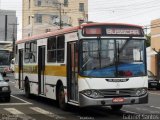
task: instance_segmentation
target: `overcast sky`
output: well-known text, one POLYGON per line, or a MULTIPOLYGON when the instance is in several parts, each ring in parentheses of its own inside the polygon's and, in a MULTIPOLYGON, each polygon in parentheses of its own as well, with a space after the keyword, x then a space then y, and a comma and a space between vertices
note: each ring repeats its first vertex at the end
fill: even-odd
MULTIPOLYGON (((89 2, 89 7, 88 5, 89 11, 89 21, 104 22, 118 22, 125 23, 138 24, 143 26, 150 25, 151 20, 157 19, 160 18, 160 0, 88 0, 89 2)), ((21 30, 22 30, 21 26, 22 16, 21 12, 22 8, 21 9, 22 1, 23 0, 0 0, 0 9, 12 10, 16 10, 17 11, 18 23, 18 39, 21 39, 21 30)))
POLYGON ((145 26, 150 24, 151 20, 157 19, 160 18, 160 0, 89 0, 89 20, 97 21, 110 22, 125 22, 129 23, 138 24, 145 26))

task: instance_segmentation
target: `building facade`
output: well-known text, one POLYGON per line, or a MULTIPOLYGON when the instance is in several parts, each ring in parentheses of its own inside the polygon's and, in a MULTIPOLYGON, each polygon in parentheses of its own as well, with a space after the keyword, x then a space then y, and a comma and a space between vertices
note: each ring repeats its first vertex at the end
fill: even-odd
POLYGON ((159 78, 160 78, 160 19, 155 19, 157 20, 152 20, 151 23, 151 48, 154 52, 155 53, 151 52, 154 54, 151 54, 150 63, 150 67, 152 72, 159 78))
POLYGON ((79 25, 79 23, 82 19, 82 21, 87 21, 88 17, 88 0, 23 0, 23 6, 22 29, 22 37, 24 38, 30 36, 47 32, 53 31, 57 29, 61 29, 66 27, 75 26, 79 25))
POLYGON ((8 10, 0 10, 0 41, 13 41, 14 38, 16 41, 17 37, 17 22, 16 11, 8 10))

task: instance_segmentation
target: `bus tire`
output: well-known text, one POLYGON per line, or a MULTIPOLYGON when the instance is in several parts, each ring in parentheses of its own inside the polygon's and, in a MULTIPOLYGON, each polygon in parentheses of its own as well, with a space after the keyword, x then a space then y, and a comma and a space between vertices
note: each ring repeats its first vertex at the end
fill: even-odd
POLYGON ((66 102, 65 104, 65 96, 64 89, 63 85, 61 85, 58 90, 58 101, 59 107, 63 110, 67 110, 68 107, 66 106, 68 106, 66 102))
POLYGON ((122 105, 111 105, 112 110, 117 111, 118 111, 124 106, 122 105))
POLYGON ((25 82, 25 96, 28 98, 32 97, 31 96, 30 92, 30 88, 29 81, 27 79, 25 82))

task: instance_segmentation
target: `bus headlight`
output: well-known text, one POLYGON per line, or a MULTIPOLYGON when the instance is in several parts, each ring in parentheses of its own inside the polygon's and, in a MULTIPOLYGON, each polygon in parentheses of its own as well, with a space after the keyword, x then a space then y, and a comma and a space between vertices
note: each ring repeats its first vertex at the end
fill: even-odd
POLYGON ((145 88, 140 88, 142 89, 137 89, 136 94, 136 96, 141 96, 147 93, 147 89, 145 88))
POLYGON ((89 97, 96 98, 104 97, 99 91, 95 90, 83 90, 81 93, 89 97))
POLYGON ((9 87, 2 87, 2 91, 8 91, 9 89, 9 87))

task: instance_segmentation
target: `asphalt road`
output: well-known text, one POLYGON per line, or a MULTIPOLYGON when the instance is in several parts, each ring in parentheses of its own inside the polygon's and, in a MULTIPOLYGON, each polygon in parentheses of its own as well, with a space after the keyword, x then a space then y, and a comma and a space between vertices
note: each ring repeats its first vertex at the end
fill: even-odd
POLYGON ((123 107, 121 111, 113 111, 108 107, 85 108, 80 108, 72 106, 71 106, 68 111, 64 111, 58 108, 57 103, 53 100, 48 99, 40 97, 32 96, 32 98, 31 99, 25 98, 23 91, 21 91, 16 88, 15 89, 15 84, 13 79, 13 75, 9 75, 6 77, 10 80, 9 83, 10 84, 12 91, 11 100, 8 104, 2 100, 0 100, 0 120, 64 120, 62 119, 69 120, 121 120, 136 120, 134 119, 141 120, 160 120, 160 89, 159 91, 155 90, 150 90, 149 93, 149 103, 147 104, 135 105, 127 105, 123 107))

